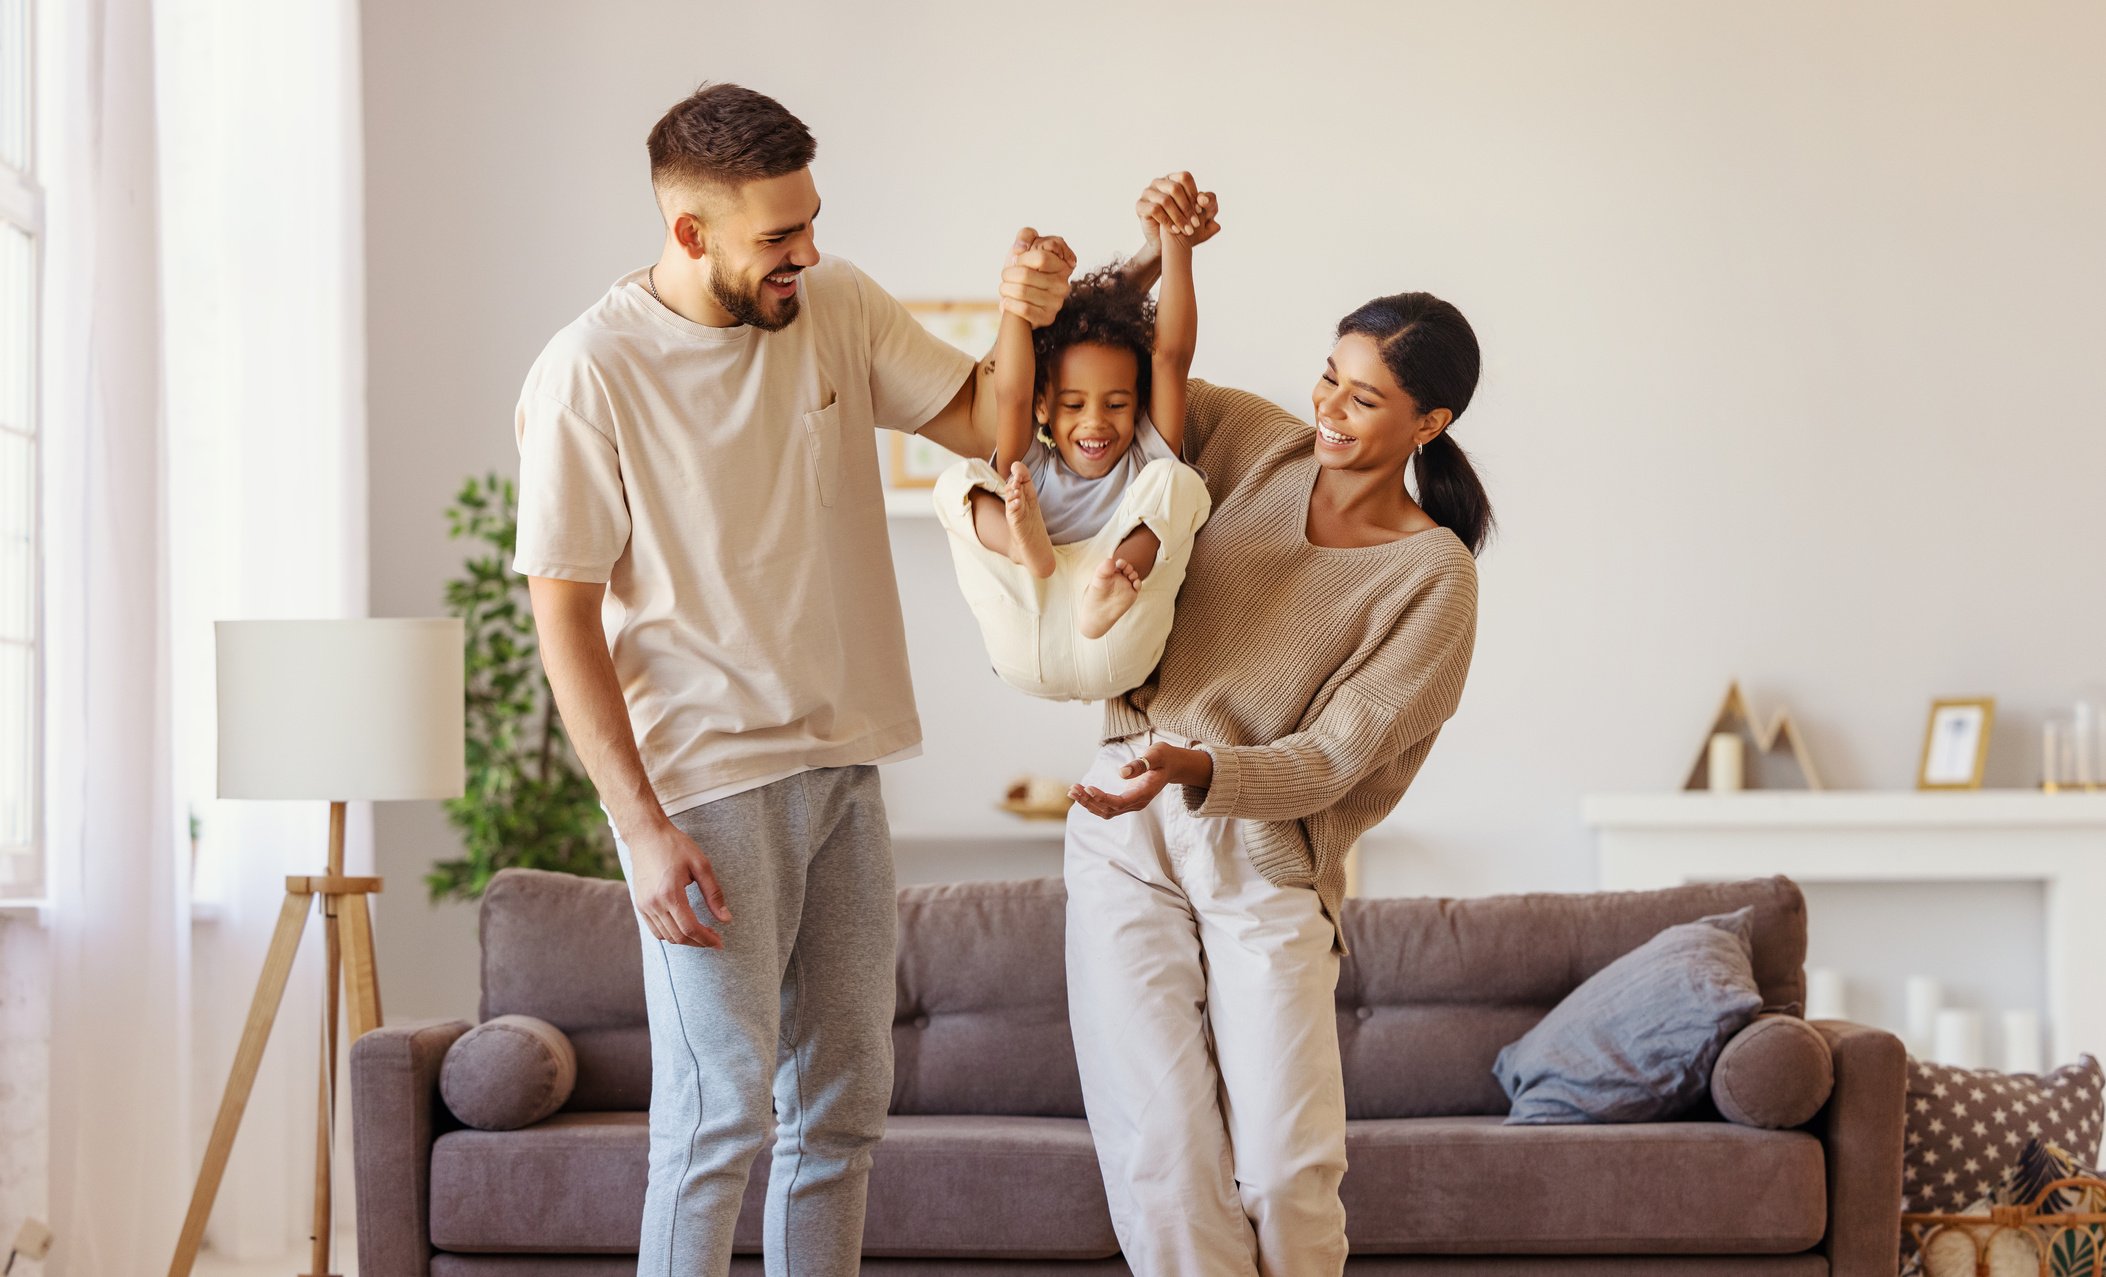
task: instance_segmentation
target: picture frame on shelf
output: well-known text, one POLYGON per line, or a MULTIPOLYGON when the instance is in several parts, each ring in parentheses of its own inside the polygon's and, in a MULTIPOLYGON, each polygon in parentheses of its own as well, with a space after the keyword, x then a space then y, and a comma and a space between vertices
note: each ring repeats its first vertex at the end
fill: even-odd
POLYGON ((1918 791, 1980 789, 1995 718, 1994 697, 1942 698, 1933 701, 1927 723, 1917 782, 1918 791))
MULTIPOLYGON (((910 314, 928 331, 979 360, 992 350, 1001 314, 998 301, 990 299, 911 300, 904 303, 910 314)), ((938 476, 959 458, 937 443, 903 431, 889 431, 884 477, 887 489, 897 491, 933 489, 938 476)))
POLYGON ((900 431, 891 431, 887 433, 889 443, 885 479, 887 488, 894 491, 933 490, 939 474, 959 459, 940 445, 916 435, 900 431))

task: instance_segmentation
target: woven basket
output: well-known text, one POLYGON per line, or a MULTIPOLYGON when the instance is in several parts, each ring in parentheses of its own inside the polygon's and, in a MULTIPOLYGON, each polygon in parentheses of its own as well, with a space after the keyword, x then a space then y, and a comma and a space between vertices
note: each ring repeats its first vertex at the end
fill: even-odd
POLYGON ((2067 1232, 2099 1233, 2085 1240, 2091 1252, 2088 1265, 2059 1269, 2060 1277, 2106 1277, 2106 1212, 2045 1213, 2041 1205, 2062 1188, 2077 1187, 2106 1195, 2106 1182, 2089 1176, 2059 1179, 2043 1187, 2030 1204, 1992 1207, 1984 1214, 1903 1213, 1902 1224, 1913 1232, 1922 1249, 1924 1277, 1954 1277, 1966 1271, 1977 1277, 2058 1276, 2051 1263, 2057 1240, 2067 1232), (1969 1267, 1954 1267, 1956 1257, 1963 1254, 1969 1267), (1967 1250, 1957 1251, 1963 1237, 1967 1250))

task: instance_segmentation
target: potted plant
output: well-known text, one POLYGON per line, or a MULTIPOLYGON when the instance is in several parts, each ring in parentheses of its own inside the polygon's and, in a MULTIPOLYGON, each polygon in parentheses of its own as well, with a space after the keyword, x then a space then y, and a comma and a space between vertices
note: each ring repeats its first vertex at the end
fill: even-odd
POLYGON ((517 528, 517 487, 512 480, 493 474, 467 479, 447 511, 450 538, 474 543, 462 576, 446 583, 447 610, 463 621, 466 652, 466 784, 463 796, 446 802, 447 815, 462 837, 462 857, 436 863, 425 878, 432 899, 476 900, 499 869, 522 866, 608 879, 622 876, 611 833, 594 788, 570 747, 541 664, 525 579, 511 571, 517 528))

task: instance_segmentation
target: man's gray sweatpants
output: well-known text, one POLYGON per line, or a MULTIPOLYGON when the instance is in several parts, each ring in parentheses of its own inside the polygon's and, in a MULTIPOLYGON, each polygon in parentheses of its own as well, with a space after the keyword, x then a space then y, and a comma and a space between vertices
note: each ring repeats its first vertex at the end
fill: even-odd
MULTIPOLYGON (((724 949, 705 949, 659 941, 639 919, 652 1050, 649 1176, 640 1243, 639 1277, 718 1277, 726 1272, 749 1167, 775 1125, 765 1216, 764 1253, 768 1277, 844 1277, 858 1270, 871 1151, 882 1135, 891 1091, 896 903, 892 855, 876 767, 813 770, 682 812, 672 819, 709 856, 734 920, 717 922, 691 885, 690 904, 724 939, 724 949)), ((633 874, 628 847, 617 841, 625 876, 633 874)))

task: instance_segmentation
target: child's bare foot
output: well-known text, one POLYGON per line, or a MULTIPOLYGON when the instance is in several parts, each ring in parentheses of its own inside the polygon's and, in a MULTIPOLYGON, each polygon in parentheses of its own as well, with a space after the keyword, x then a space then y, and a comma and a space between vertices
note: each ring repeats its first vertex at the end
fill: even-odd
POLYGON ((1006 514, 1010 535, 1009 556, 1013 561, 1026 566, 1039 578, 1050 578, 1055 571, 1056 559, 1038 502, 1034 484, 1026 467, 1021 462, 1013 463, 1006 489, 1006 514))
POLYGON ((1143 580, 1133 567, 1121 559, 1107 558, 1095 571, 1080 593, 1076 608, 1079 632, 1086 638, 1094 639, 1103 636, 1131 607, 1137 598, 1143 580))

